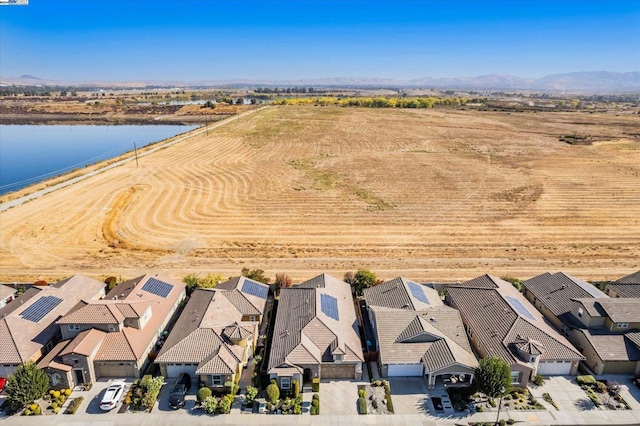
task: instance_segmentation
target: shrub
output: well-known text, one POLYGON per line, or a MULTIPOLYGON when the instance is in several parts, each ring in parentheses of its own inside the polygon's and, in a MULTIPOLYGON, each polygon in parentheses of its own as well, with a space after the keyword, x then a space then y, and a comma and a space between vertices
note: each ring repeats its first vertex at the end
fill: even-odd
POLYGON ((533 381, 536 386, 540 386, 544 385, 544 378, 542 375, 538 374, 537 374, 534 379, 533 381))
POLYGON ((144 396, 141 401, 143 406, 150 410, 153 408, 157 399, 159 393, 164 383, 164 379, 162 376, 158 376, 147 381, 145 389, 146 391, 144 396))
POLYGON ((124 404, 126 405, 130 405, 131 403, 131 396, 127 395, 124 400, 124 404))
POLYGON ((621 389, 619 383, 615 382, 616 381, 612 381, 607 384, 607 390, 609 394, 617 398, 619 396, 621 389))
POLYGON ((506 420, 502 419, 500 419, 499 422, 498 422, 500 426, 506 426, 506 420))
POLYGON ((318 378, 313 378, 312 381, 312 391, 315 392, 319 392, 320 384, 320 379, 318 378))
POLYGON ((313 399, 311 405, 317 407, 319 407, 319 399, 313 399))
POLYGON ((77 411, 81 404, 84 398, 81 395, 80 397, 73 399, 67 408, 65 412, 65 414, 73 414, 77 411))
POLYGON ((511 418, 509 418, 506 423, 509 425, 511 425, 515 424, 515 420, 511 418))
POLYGON ((33 409, 33 414, 36 415, 41 415, 42 410, 40 406, 38 405, 37 404, 34 410, 33 409))
POLYGON ((267 386, 266 390, 267 400, 270 402, 275 404, 278 400, 280 396, 280 391, 274 380, 267 386))
POLYGON ((29 409, 25 409, 23 413, 26 416, 30 416, 32 413, 33 412, 29 409))
POLYGON ((148 374, 143 376, 139 384, 141 387, 146 389, 150 380, 152 380, 152 375, 148 374))
POLYGON ((225 414, 229 412, 233 401, 234 399, 234 395, 232 394, 228 394, 219 401, 218 405, 218 409, 220 413, 225 414))
POLYGON ((248 386, 246 392, 246 399, 248 402, 252 402, 254 400, 258 393, 258 389, 257 388, 252 386, 248 386))
POLYGON ((319 408, 318 406, 314 406, 312 405, 310 409, 310 414, 313 415, 318 415, 319 413, 319 408))
POLYGON ((375 386, 378 387, 382 386, 382 381, 380 380, 376 380, 375 382, 375 386))
POLYGON ((497 405, 496 401, 494 400, 496 399, 491 398, 490 400, 489 398, 489 403, 491 406, 492 407, 496 407, 497 405))
POLYGON ((207 398, 212 396, 212 392, 210 388, 206 387, 205 387, 198 389, 197 396, 197 401, 201 403, 207 398))
POLYGON ((597 392, 600 393, 606 393, 607 391, 607 386, 605 383, 598 381, 596 382, 597 392))
POLYGON ((54 414, 58 414, 60 411, 60 407, 55 407, 53 410, 54 414))
POLYGON ((297 398, 300 392, 300 387, 299 382, 297 379, 293 379, 292 381, 293 397, 296 398, 297 398))
POLYGON ((59 407, 57 406, 59 406, 57 402, 52 402, 51 404, 51 408, 54 409, 59 407))
POLYGON ((29 408, 32 412, 34 412, 38 406, 38 404, 34 403, 30 405, 29 408))
POLYGON ((218 406, 218 402, 215 397, 209 396, 205 398, 204 398, 201 405, 202 409, 206 412, 210 414, 216 413, 215 412, 218 406))
POLYGON ((302 414, 302 409, 301 405, 296 404, 293 409, 294 413, 294 414, 298 415, 302 414))
POLYGON ((593 402, 596 407, 600 405, 600 402, 598 396, 592 393, 590 394, 588 394, 589 399, 593 402))
POLYGON ((576 382, 580 385, 596 385, 596 379, 591 375, 582 375, 576 377, 576 382))
POLYGON ((363 397, 366 398, 367 396, 366 390, 364 389, 359 389, 358 391, 358 395, 359 397, 363 397))
POLYGON ((363 397, 359 397, 358 400, 359 414, 367 414, 367 408, 366 399, 363 397))

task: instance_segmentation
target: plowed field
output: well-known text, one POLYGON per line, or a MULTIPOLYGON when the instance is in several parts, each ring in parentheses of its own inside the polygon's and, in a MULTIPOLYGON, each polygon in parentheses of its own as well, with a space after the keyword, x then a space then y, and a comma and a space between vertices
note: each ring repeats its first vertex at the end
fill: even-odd
POLYGON ((562 270, 584 279, 617 278, 636 270, 640 264, 640 138, 640 120, 634 116, 576 113, 510 113, 443 110, 404 110, 290 106, 268 108, 140 159, 139 169, 134 161, 0 214, 0 280, 54 279, 79 272, 100 278, 111 275, 130 277, 146 271, 166 271, 180 277, 191 272, 237 274, 243 266, 265 269, 268 273, 285 272, 300 280, 325 271, 341 277, 344 271, 365 267, 387 279, 400 274, 418 280, 454 281, 488 273, 526 278, 541 272, 562 270), (597 141, 588 146, 572 146, 558 140, 559 134, 593 135, 597 141))

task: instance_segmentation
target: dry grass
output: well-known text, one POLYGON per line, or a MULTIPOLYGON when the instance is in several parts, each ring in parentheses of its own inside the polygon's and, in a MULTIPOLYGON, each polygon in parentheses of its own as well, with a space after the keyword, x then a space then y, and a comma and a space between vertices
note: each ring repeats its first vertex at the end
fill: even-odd
POLYGON ((451 281, 470 278, 488 272, 525 278, 544 271, 563 270, 589 280, 618 277, 637 269, 640 256, 640 153, 638 140, 630 139, 628 133, 640 133, 638 118, 598 114, 518 114, 440 110, 382 110, 323 107, 280 107, 264 110, 141 159, 139 169, 130 163, 0 214, 0 280, 61 277, 73 273, 131 276, 149 270, 166 270, 179 277, 191 272, 219 271, 226 275, 237 274, 243 266, 262 268, 271 273, 285 272, 300 280, 324 270, 340 277, 345 270, 368 267, 386 279, 399 274, 415 279, 451 281), (558 141, 559 134, 590 134, 601 138, 591 146, 572 146, 558 141))

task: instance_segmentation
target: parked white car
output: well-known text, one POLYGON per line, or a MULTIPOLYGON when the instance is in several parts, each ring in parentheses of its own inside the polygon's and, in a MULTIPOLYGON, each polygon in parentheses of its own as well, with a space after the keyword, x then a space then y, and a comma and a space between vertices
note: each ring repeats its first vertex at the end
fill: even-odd
POLYGON ((103 397, 100 404, 100 410, 108 411, 116 407, 116 406, 123 395, 126 384, 123 382, 114 382, 107 388, 103 397))

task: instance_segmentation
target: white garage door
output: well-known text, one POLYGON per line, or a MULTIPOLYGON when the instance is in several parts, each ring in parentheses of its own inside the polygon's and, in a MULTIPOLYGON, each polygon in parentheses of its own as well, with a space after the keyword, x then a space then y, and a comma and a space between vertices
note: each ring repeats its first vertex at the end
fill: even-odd
POLYGON ((197 364, 167 364, 167 374, 169 378, 176 378, 179 374, 184 373, 189 374, 192 380, 196 378, 196 374, 197 364))
POLYGON ((541 375, 569 375, 571 372, 571 362, 555 362, 540 362, 538 368, 537 373, 541 375))
POLYGON ((423 372, 423 366, 420 362, 420 364, 390 364, 388 368, 388 376, 392 377, 399 376, 422 376, 423 372))

